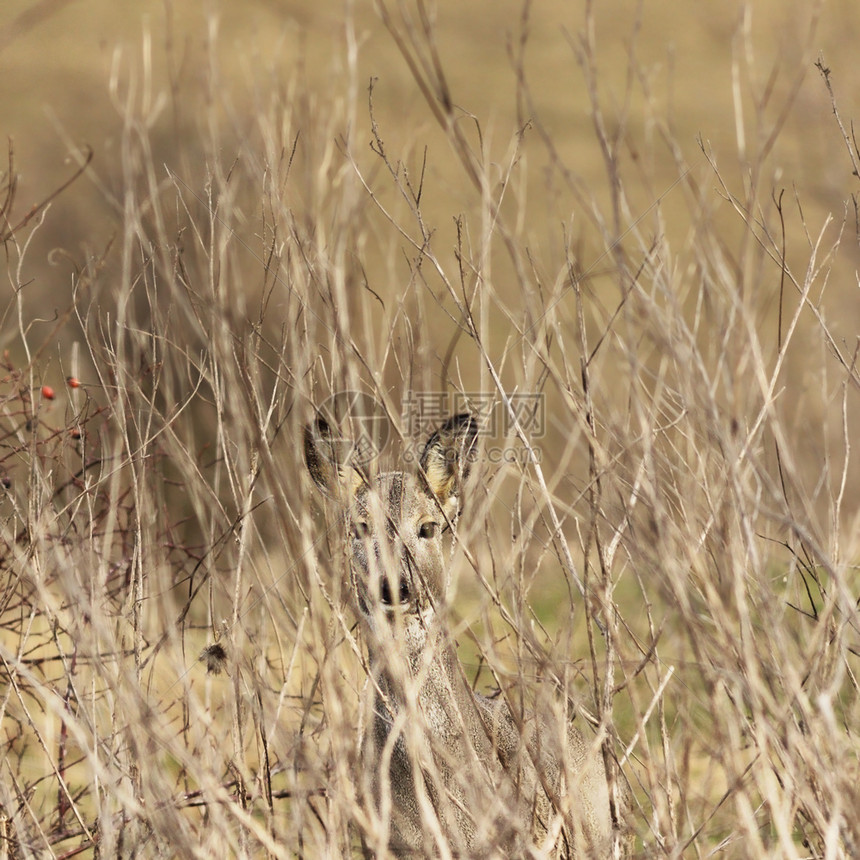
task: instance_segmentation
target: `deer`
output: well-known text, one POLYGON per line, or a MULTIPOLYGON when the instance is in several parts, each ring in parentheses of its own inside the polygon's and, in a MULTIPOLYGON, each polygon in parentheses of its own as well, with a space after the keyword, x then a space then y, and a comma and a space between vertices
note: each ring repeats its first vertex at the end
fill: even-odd
POLYGON ((556 731, 542 715, 517 712, 502 697, 475 693, 458 658, 456 642, 450 630, 447 593, 450 575, 443 541, 456 530, 464 487, 476 454, 478 426, 474 417, 465 413, 450 417, 428 437, 414 467, 374 474, 344 455, 329 423, 320 414, 304 429, 304 458, 311 478, 335 508, 345 542, 350 599, 366 644, 375 704, 359 752, 379 830, 362 840, 366 856, 423 857, 579 857, 602 858, 627 856, 632 845, 623 820, 630 793, 619 775, 610 786, 601 745, 587 739, 573 721, 556 731))

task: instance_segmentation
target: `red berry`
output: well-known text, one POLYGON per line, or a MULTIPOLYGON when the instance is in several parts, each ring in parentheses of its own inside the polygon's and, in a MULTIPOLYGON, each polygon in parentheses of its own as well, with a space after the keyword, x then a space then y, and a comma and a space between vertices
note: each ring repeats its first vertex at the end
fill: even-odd
POLYGON ((46 385, 41 388, 41 393, 44 398, 48 400, 53 400, 55 395, 53 388, 47 385, 46 385))
POLYGON ((74 376, 68 376, 67 379, 67 383, 69 387, 75 389, 80 387, 81 385, 80 381, 74 376))

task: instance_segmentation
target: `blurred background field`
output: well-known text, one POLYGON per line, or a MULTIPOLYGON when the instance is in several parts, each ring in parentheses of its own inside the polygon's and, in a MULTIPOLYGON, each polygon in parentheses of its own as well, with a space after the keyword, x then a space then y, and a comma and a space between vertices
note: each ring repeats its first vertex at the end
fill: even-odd
POLYGON ((536 697, 537 679, 600 721, 637 801, 629 817, 641 856, 853 856, 860 850, 857 655, 860 474, 854 441, 860 416, 859 160, 851 122, 860 112, 856 67, 860 6, 853 2, 712 4, 538 2, 398 3, 5 1, 0 26, 0 131, 10 142, 0 195, 5 257, 0 432, 4 764, 0 856, 344 856, 380 829, 355 777, 359 728, 369 706, 361 650, 333 536, 303 472, 300 429, 328 393, 358 387, 385 403, 399 436, 408 437, 403 407, 411 393, 484 393, 504 420, 501 391, 541 394, 547 422, 529 441, 540 450, 542 473, 521 466, 523 441, 499 427, 485 445, 517 451, 518 463, 484 462, 454 555, 456 599, 450 609, 467 671, 484 688, 506 679, 510 696, 536 697), (196 656, 217 641, 224 646, 226 674, 208 674, 196 656))
MULTIPOLYGON (((294 211, 328 205, 341 187, 314 180, 317 152, 347 148, 383 205, 400 218, 402 202, 393 184, 378 178, 379 160, 372 151, 367 89, 373 79, 375 121, 391 156, 414 173, 425 170, 422 206, 441 260, 453 262, 458 218, 479 208, 480 195, 464 174, 372 4, 315 3, 21 3, 11 0, 0 35, 4 73, 0 82, 3 130, 15 146, 18 216, 48 195, 75 171, 75 147, 93 149, 90 175, 52 204, 51 216, 33 238, 27 274, 34 282, 26 293, 35 318, 66 291, 73 273, 117 236, 123 181, 123 136, 129 110, 143 127, 157 182, 172 172, 189 193, 202 200, 212 157, 239 170, 250 189, 262 187, 268 171, 264 146, 296 144, 297 167, 286 191, 294 211), (296 139, 273 141, 276 104, 283 98, 290 107, 279 119, 296 139)), ((594 7, 595 77, 611 136, 630 175, 624 221, 677 242, 692 242, 690 207, 708 207, 708 217, 730 243, 745 229, 715 181, 701 148, 711 156, 730 192, 739 196, 755 181, 765 195, 784 193, 787 261, 804 266, 809 240, 833 214, 827 237, 836 236, 856 185, 821 76, 809 63, 820 57, 835 71, 834 85, 846 118, 851 119, 858 93, 845 67, 854 47, 860 16, 854 3, 838 2, 817 6, 758 3, 679 9, 668 3, 630 3, 594 7)), ((566 242, 575 244, 579 264, 601 298, 611 292, 613 263, 603 230, 591 223, 590 204, 611 218, 611 191, 592 121, 587 80, 575 57, 585 7, 566 3, 521 3, 474 3, 436 6, 434 30, 459 125, 470 145, 480 151, 495 183, 509 170, 516 134, 531 121, 542 127, 524 134, 502 211, 518 224, 541 278, 554 279, 566 242), (522 61, 529 95, 516 85, 518 40, 527 35, 522 61), (560 163, 575 177, 577 194, 559 174, 560 163), (550 135, 555 156, 549 157, 540 137, 550 135)), ((366 227, 359 256, 367 281, 382 298, 400 295, 409 272, 390 247, 396 240, 368 200, 356 204, 366 227)), ((852 274, 858 264, 856 242, 843 243, 823 308, 835 339, 850 342, 858 330, 858 314, 852 274)), ((490 250, 494 287, 504 298, 520 289, 496 243, 490 250)), ((800 348, 787 357, 790 379, 805 392, 819 385, 800 348)), ((764 324, 775 334, 776 280, 757 283, 764 324)), ((254 191, 239 190, 243 229, 254 230, 254 191)), ((254 242, 239 267, 254 273, 261 248, 254 242)), ((488 335, 497 347, 508 337, 506 322, 500 319, 488 335)), ((796 338, 807 346, 811 321, 804 319, 796 338)), ((805 412, 812 433, 821 422, 805 412)))

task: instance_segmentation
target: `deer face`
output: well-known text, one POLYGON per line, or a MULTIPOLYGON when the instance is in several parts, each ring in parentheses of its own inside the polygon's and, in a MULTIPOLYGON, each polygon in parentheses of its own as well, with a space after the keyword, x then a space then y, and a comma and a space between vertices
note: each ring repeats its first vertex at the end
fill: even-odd
POLYGON ((379 607, 385 612, 399 610, 420 615, 444 598, 445 586, 442 535, 456 512, 450 504, 446 506, 427 488, 419 475, 392 471, 379 476, 372 485, 364 485, 358 489, 346 518, 351 566, 362 612, 372 616, 372 607, 379 607))
POLYGON ((352 578, 360 611, 370 621, 396 612, 425 620, 444 597, 446 584, 442 536, 456 518, 459 507, 459 495, 477 433, 475 421, 469 415, 460 415, 448 421, 427 440, 416 471, 387 472, 370 479, 349 465, 338 462, 331 432, 325 422, 319 419, 305 430, 305 455, 310 474, 326 495, 339 499, 346 533, 352 578))

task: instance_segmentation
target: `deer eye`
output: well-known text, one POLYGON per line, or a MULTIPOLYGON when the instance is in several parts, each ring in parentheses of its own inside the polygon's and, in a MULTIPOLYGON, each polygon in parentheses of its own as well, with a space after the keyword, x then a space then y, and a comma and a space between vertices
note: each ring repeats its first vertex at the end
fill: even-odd
POLYGON ((353 539, 361 540, 369 536, 370 530, 368 523, 364 521, 354 521, 351 525, 351 531, 353 539))
POLYGON ((438 523, 432 521, 428 521, 421 524, 418 531, 418 536, 423 539, 431 539, 436 537, 439 528, 438 523))

